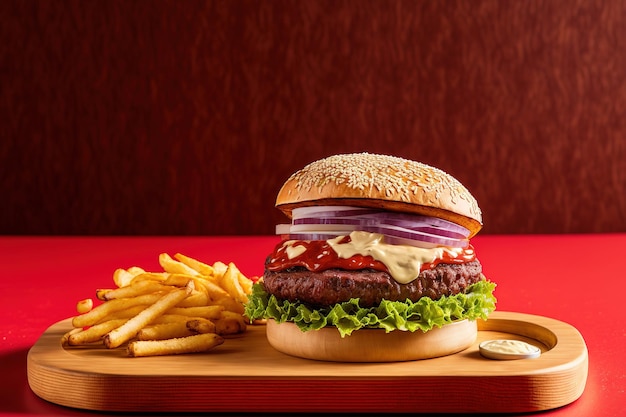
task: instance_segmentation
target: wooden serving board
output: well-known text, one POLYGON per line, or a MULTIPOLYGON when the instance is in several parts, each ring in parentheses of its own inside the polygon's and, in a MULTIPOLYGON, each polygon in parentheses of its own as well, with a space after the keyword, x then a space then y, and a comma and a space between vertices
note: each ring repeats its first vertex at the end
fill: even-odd
POLYGON ((588 369, 587 349, 582 335, 569 324, 550 318, 519 313, 495 311, 487 321, 479 321, 478 339, 471 347, 457 354, 428 360, 387 363, 342 363, 315 361, 288 356, 273 349, 266 340, 264 325, 250 326, 244 334, 229 339, 208 353, 172 356, 137 358, 126 357, 123 349, 108 350, 100 347, 65 348, 60 345, 61 336, 72 327, 70 318, 49 327, 28 353, 28 381, 34 393, 45 400, 61 405, 89 410, 139 412, 462 412, 524 412, 545 410, 569 404, 579 398, 585 387, 588 369), (486 359, 479 354, 478 345, 481 341, 501 338, 523 340, 543 349, 540 358, 505 361, 486 359))

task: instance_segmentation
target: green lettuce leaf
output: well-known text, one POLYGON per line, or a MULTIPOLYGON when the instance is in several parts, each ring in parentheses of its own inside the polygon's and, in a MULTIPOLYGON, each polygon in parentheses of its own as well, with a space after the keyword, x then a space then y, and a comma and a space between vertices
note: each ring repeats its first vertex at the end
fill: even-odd
POLYGON ((319 309, 313 309, 300 302, 279 301, 276 297, 267 293, 262 283, 254 283, 244 314, 252 320, 261 319, 273 319, 278 323, 293 322, 303 331, 315 330, 329 326, 336 327, 343 337, 361 328, 382 328, 388 332, 396 330, 415 332, 419 330, 424 331, 463 319, 475 320, 479 318, 486 319, 491 312, 495 310, 496 299, 493 294, 496 284, 486 280, 482 280, 468 287, 467 292, 445 297, 435 301, 425 296, 416 302, 408 300, 404 302, 383 300, 378 307, 364 308, 360 307, 358 298, 319 309))

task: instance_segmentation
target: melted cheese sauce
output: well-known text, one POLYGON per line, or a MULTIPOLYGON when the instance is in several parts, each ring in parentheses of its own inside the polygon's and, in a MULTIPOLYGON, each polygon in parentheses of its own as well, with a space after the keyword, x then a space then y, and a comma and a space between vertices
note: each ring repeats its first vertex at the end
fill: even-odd
MULTIPOLYGON (((355 231, 349 234, 350 240, 342 236, 324 242, 339 258, 357 263, 364 259, 373 259, 372 265, 355 265, 353 269, 364 267, 373 267, 377 264, 382 264, 396 281, 402 284, 406 284, 416 279, 421 271, 427 265, 435 265, 440 260, 459 263, 468 262, 476 258, 472 248, 450 248, 444 247, 422 248, 406 245, 396 245, 384 243, 384 236, 380 234, 360 231, 355 231)), ((299 262, 299 258, 306 258, 309 242, 292 240, 283 242, 271 261, 268 269, 278 270, 288 263, 280 257, 284 255, 292 265, 304 265, 313 270, 319 270, 322 258, 328 254, 318 253, 312 264, 303 259, 299 262)))
POLYGON ((399 283, 406 284, 416 279, 420 272, 423 264, 430 263, 443 257, 446 251, 455 258, 464 250, 439 247, 427 249, 405 245, 393 245, 383 243, 383 234, 355 231, 350 234, 351 241, 347 243, 340 243, 342 236, 328 241, 330 245, 341 258, 349 258, 357 254, 365 256, 370 256, 374 259, 381 262, 387 266, 390 275, 399 283))

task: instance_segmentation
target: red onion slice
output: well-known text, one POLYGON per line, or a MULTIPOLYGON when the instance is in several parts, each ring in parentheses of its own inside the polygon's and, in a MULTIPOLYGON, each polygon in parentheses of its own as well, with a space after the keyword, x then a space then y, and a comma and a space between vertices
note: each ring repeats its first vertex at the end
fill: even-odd
POLYGON ((426 222, 414 222, 406 220, 388 219, 364 218, 360 216, 355 217, 347 218, 338 217, 334 218, 320 218, 310 217, 295 219, 292 225, 353 225, 359 227, 354 227, 355 230, 365 227, 375 226, 379 225, 383 226, 388 225, 402 227, 406 229, 427 233, 438 235, 455 239, 464 239, 468 236, 445 228, 434 226, 426 222))
POLYGON ((461 233, 448 227, 443 227, 434 225, 430 222, 411 221, 405 220, 388 218, 383 221, 378 221, 378 219, 373 223, 365 223, 368 224, 374 224, 398 226, 406 229, 448 237, 458 239, 464 239, 468 237, 469 231, 466 233, 461 233))
POLYGON ((463 248, 468 246, 469 230, 455 223, 435 217, 348 206, 312 206, 292 209, 292 225, 277 225, 277 233, 283 236, 334 237, 348 234, 353 231, 358 230, 382 234, 386 242, 394 244, 404 244, 421 247, 428 247, 445 246, 463 248))
MULTIPOLYGON (((399 238, 411 242, 424 242, 438 246, 445 246, 461 248, 467 247, 470 242, 466 239, 454 239, 402 228, 394 226, 376 225, 378 226, 365 226, 363 230, 384 235, 386 237, 399 238)), ((388 241, 387 238, 384 240, 388 241)))
POLYGON ((462 226, 444 219, 430 216, 417 215, 405 213, 393 212, 382 210, 349 206, 307 206, 293 209, 292 214, 294 222, 304 218, 323 218, 325 219, 347 217, 354 217, 378 220, 382 223, 388 223, 393 222, 397 225, 408 228, 408 224, 412 223, 434 227, 461 235, 466 238, 470 234, 469 230, 462 226), (407 224, 399 224, 394 222, 404 222, 407 224))
POLYGON ((293 225, 316 224, 326 224, 349 225, 358 225, 363 224, 364 219, 356 218, 341 218, 337 217, 333 218, 326 218, 306 217, 306 218, 293 219, 293 225))
POLYGON ((470 234, 469 230, 462 226, 444 219, 428 216, 415 215, 403 213, 389 212, 375 212, 377 213, 366 214, 365 217, 369 218, 380 219, 381 223, 398 222, 410 222, 427 225, 440 228, 454 232, 466 237, 470 234))
POLYGON ((291 224, 279 224, 275 226, 275 234, 278 235, 285 235, 290 233, 291 224))
POLYGON ((284 239, 297 240, 310 241, 317 240, 321 240, 326 241, 335 238, 339 236, 344 236, 349 234, 347 233, 343 234, 334 234, 312 233, 290 233, 292 234, 282 235, 284 239))
POLYGON ((379 210, 364 208, 349 206, 310 206, 306 207, 293 208, 292 215, 293 220, 305 217, 322 217, 326 218, 355 216, 367 214, 373 214, 379 212, 379 210))
POLYGON ((280 235, 282 239, 299 240, 328 240, 334 238, 338 236, 343 236, 348 235, 351 231, 339 231, 309 232, 293 233, 291 230, 292 224, 280 224, 276 226, 276 235, 280 235))
POLYGON ((301 232, 310 233, 325 232, 329 231, 338 232, 349 232, 362 229, 360 228, 362 227, 355 225, 325 224, 300 224, 296 225, 292 225, 290 229, 290 233, 303 233, 301 232))

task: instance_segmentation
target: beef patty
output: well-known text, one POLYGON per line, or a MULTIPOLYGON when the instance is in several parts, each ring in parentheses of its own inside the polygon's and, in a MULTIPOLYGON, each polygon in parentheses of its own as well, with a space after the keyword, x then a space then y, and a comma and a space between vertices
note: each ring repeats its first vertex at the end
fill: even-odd
POLYGON ((438 264, 435 268, 422 271, 417 279, 407 284, 400 284, 387 273, 370 269, 352 271, 339 269, 331 269, 320 272, 312 272, 303 267, 296 267, 274 272, 266 270, 263 279, 266 291, 281 300, 298 301, 314 307, 328 306, 355 298, 359 298, 361 307, 375 307, 384 299, 392 301, 416 301, 425 296, 435 300, 444 295, 452 295, 462 292, 470 285, 482 279, 482 266, 478 260, 462 264, 438 264))

